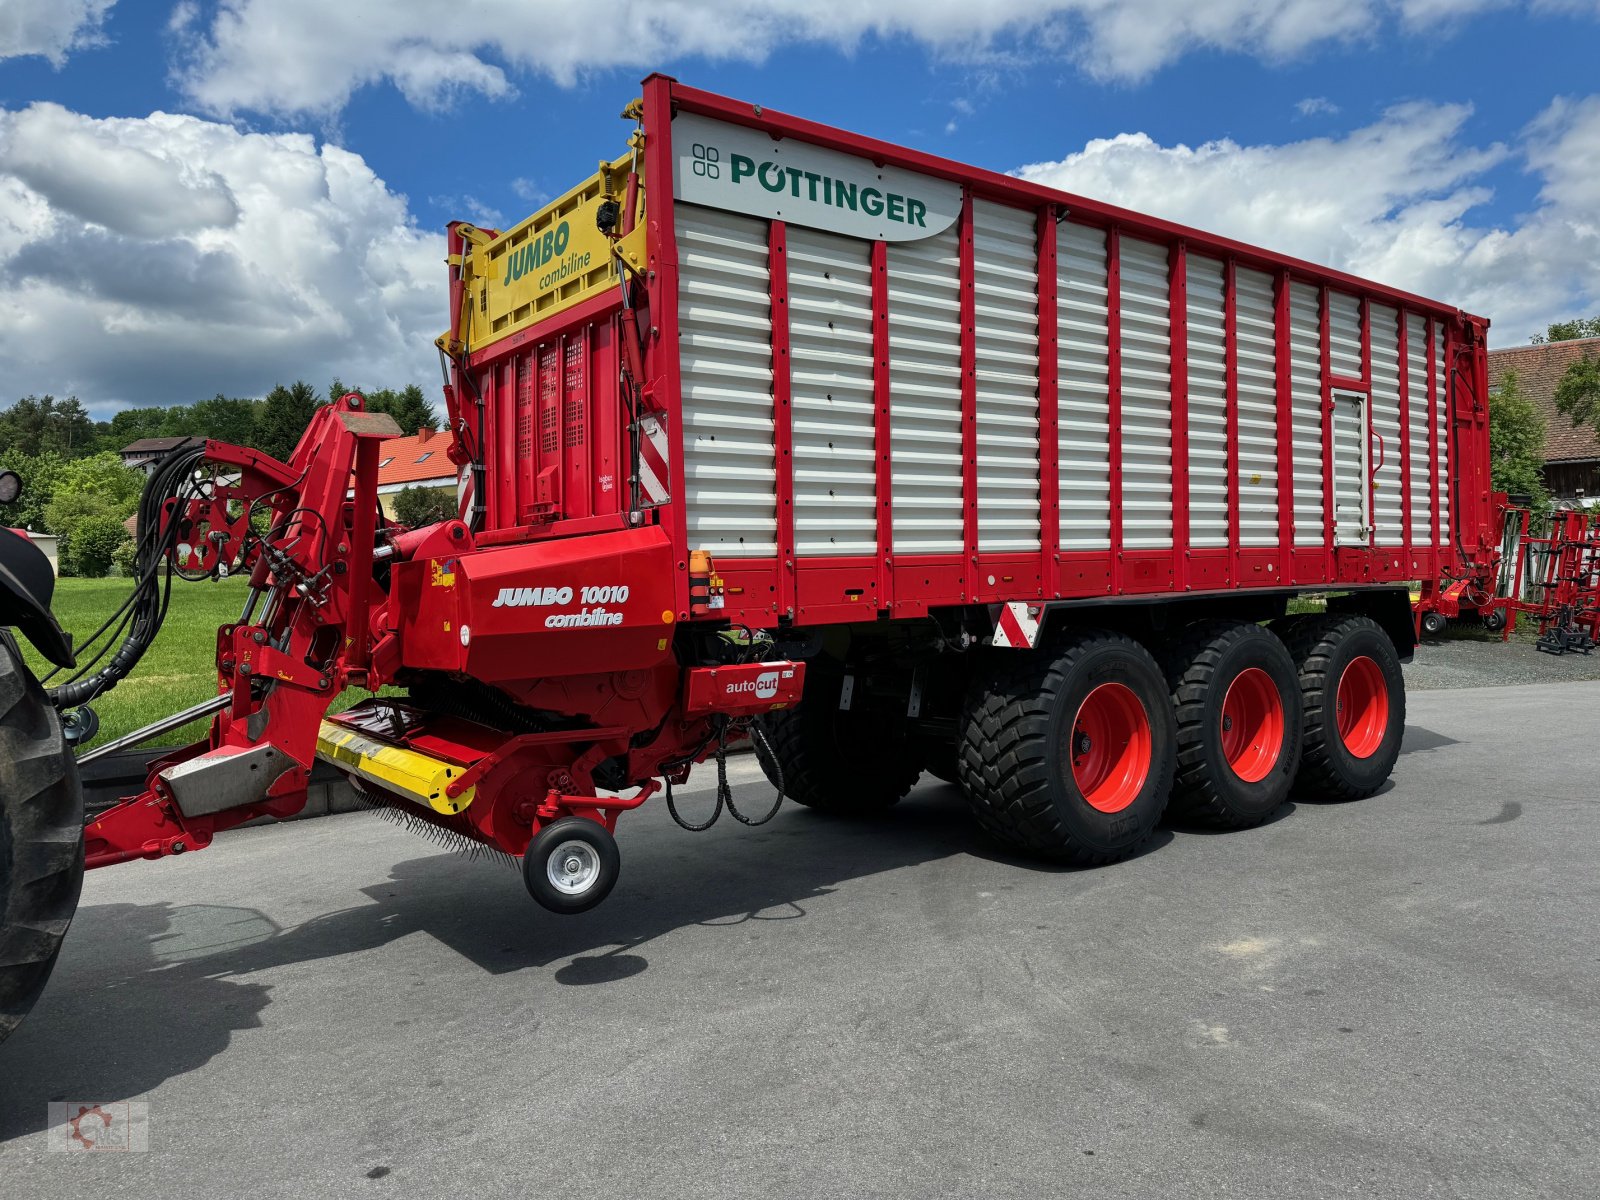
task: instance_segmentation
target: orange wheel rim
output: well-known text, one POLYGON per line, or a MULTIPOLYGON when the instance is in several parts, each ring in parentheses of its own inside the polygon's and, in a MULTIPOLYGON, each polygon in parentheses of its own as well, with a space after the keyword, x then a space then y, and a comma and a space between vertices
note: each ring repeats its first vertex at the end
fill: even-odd
POLYGON ((1090 807, 1105 813, 1116 813, 1130 806, 1140 793, 1151 771, 1152 735, 1149 717, 1135 692, 1121 683, 1106 683, 1095 687, 1081 703, 1072 724, 1069 758, 1074 783, 1090 807))
POLYGON ((1222 753, 1229 767, 1243 782, 1254 783, 1266 778, 1280 760, 1285 734, 1285 714, 1278 688, 1269 674, 1258 668, 1247 668, 1234 678, 1224 698, 1220 720, 1222 753))
POLYGON ((1348 752, 1356 758, 1367 758, 1375 753, 1387 734, 1390 717, 1390 703, 1387 685, 1379 664, 1371 657, 1361 656, 1350 661, 1341 675, 1337 689, 1337 724, 1340 737, 1348 752))

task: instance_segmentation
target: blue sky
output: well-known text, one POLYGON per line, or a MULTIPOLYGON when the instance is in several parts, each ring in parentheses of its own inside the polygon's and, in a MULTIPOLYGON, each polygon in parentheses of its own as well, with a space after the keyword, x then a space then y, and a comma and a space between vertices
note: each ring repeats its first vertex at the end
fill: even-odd
POLYGON ((158 3, 142 0, 0 0, 0 311, 0 374, 18 391, 76 392, 102 414, 127 404, 180 402, 218 391, 257 395, 282 378, 430 382, 430 337, 445 321, 439 230, 448 218, 515 221, 620 148, 626 128, 616 114, 655 65, 686 82, 996 169, 1013 171, 1410 287, 1493 317, 1497 343, 1521 341, 1548 320, 1600 310, 1600 10, 1595 0, 1542 0, 1531 7, 1484 0, 1360 0, 1354 3, 1132 0, 1109 11, 1096 0, 976 5, 945 0, 713 0, 619 5, 623 34, 597 28, 599 8, 525 0, 346 0, 337 7, 305 0, 158 3))

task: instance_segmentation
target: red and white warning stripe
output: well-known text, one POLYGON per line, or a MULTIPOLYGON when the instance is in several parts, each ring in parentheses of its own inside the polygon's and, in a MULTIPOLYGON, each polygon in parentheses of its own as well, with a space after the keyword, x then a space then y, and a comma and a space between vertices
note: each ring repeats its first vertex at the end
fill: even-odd
POLYGON ((468 464, 461 467, 458 477, 458 515, 460 520, 470 524, 471 520, 471 512, 474 496, 474 472, 472 466, 468 464))
POLYGON ((643 502, 649 506, 665 504, 670 500, 670 478, 666 422, 664 414, 656 413, 643 416, 639 419, 640 483, 643 502))
POLYGON ((1024 602, 1008 602, 1000 607, 995 619, 995 628, 992 640, 992 646, 1004 648, 1034 648, 1038 640, 1040 625, 1037 615, 1037 609, 1030 610, 1030 606, 1024 602))

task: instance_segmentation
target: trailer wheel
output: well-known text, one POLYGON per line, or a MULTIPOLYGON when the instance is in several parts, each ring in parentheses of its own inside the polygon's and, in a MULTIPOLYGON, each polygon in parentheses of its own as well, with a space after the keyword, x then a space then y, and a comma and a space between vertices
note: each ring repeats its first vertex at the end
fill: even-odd
POLYGON ((995 655, 989 676, 975 678, 963 715, 960 767, 962 786, 980 824, 1000 840, 1019 849, 1075 865, 1098 865, 1128 856, 1148 838, 1166 808, 1175 766, 1176 727, 1165 681, 1151 653, 1128 636, 1104 632, 1082 632, 1068 638, 1053 656, 1017 651, 995 655))
POLYGON ((1376 622, 1364 616, 1332 615, 1301 620, 1287 629, 1285 640, 1299 675, 1304 715, 1301 765, 1295 789, 1328 799, 1353 800, 1373 795, 1389 777, 1398 758, 1405 725, 1405 689, 1399 660, 1390 638, 1376 622))
POLYGON ((1286 800, 1298 769, 1302 726, 1302 699, 1295 663, 1280 638, 1264 627, 1251 623, 1205 622, 1192 627, 1165 657, 1177 727, 1177 768, 1173 793, 1173 807, 1192 819, 1224 828, 1243 828, 1260 823, 1286 800))
POLYGON ((1445 631, 1448 623, 1447 618, 1441 613, 1437 611, 1428 611, 1421 617, 1421 630, 1426 636, 1437 637, 1445 631))
POLYGON ((82 794, 76 764, 63 739, 59 717, 24 664, 10 635, 0 630, 0 1042, 4 1041, 32 1008, 51 973, 78 902, 84 869, 82 794))
POLYGON ((769 746, 755 745, 756 756, 769 780, 794 802, 817 811, 843 816, 859 816, 880 812, 896 804, 914 786, 922 771, 922 754, 886 714, 865 708, 839 711, 843 674, 819 665, 808 665, 804 698, 798 706, 769 713, 762 718, 769 746))
POLYGON ((1504 629, 1507 620, 1505 608, 1501 607, 1482 610, 1480 618, 1483 628, 1490 633, 1497 633, 1504 629))
POLYGON ((523 858, 524 882, 533 898, 550 911, 563 914, 575 914, 595 907, 609 895, 620 873, 620 854, 614 838, 601 824, 584 817, 565 817, 542 828, 532 840, 523 858))

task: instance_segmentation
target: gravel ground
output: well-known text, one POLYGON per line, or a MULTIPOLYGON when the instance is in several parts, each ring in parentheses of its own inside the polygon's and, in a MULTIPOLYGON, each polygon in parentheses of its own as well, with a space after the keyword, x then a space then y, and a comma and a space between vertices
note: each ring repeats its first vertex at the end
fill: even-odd
POLYGON ((1483 632, 1449 629, 1439 638, 1425 638, 1412 663, 1403 668, 1408 691, 1600 680, 1600 650, 1586 655, 1569 654, 1557 657, 1534 650, 1531 626, 1507 643, 1483 632))

